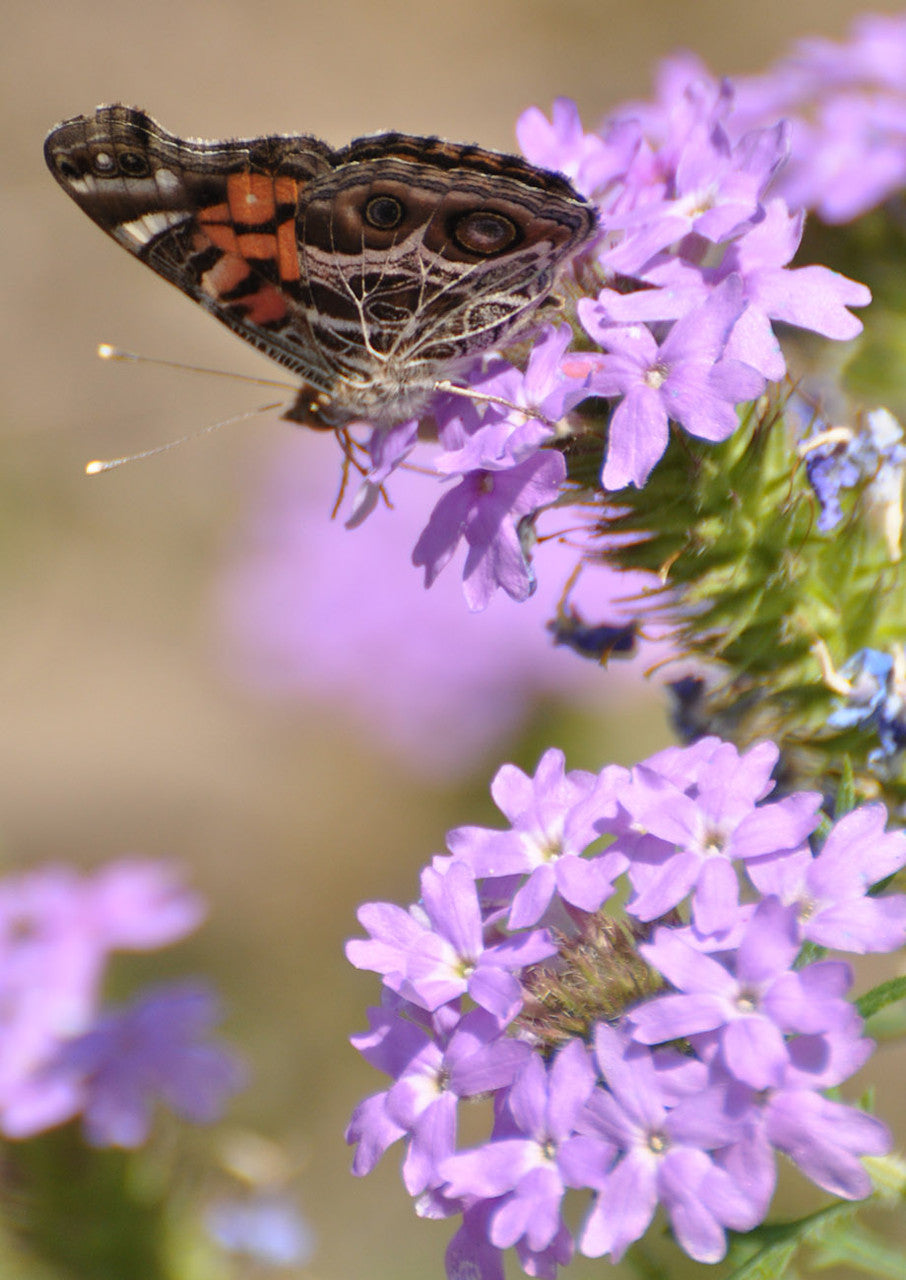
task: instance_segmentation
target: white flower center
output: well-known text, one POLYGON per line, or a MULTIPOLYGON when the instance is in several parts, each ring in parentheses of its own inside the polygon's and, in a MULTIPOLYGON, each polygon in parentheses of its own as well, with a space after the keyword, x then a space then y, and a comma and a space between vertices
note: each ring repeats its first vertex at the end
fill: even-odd
POLYGON ((670 1148, 670 1141, 668 1136, 662 1131, 652 1131, 647 1138, 647 1144, 650 1151, 656 1155, 662 1155, 670 1148))

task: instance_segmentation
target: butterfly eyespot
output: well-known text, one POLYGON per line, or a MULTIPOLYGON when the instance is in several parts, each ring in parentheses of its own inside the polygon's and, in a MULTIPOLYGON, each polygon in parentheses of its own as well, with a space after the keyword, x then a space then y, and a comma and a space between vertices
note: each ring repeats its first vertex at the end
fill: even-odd
POLYGON ((108 152, 99 151, 95 153, 92 158, 93 166, 98 173, 102 175, 107 175, 116 170, 116 162, 113 156, 108 152))
POLYGON ((60 153, 55 156, 54 161, 56 171, 61 178, 68 180, 75 180, 81 177, 81 172, 78 166, 68 155, 60 153))
POLYGON ((394 197, 386 195, 380 195, 371 199, 366 206, 364 213, 366 221, 373 227, 380 230, 392 230, 402 222, 405 213, 405 209, 401 202, 394 197))
POLYGON ((458 246, 466 251, 484 256, 491 256, 501 252, 510 246, 518 236, 517 228, 514 222, 504 215, 490 211, 473 211, 461 217, 453 227, 453 237, 458 246))
POLYGON ((150 167, 146 158, 141 153, 133 151, 123 151, 117 157, 119 169, 123 176, 133 178, 147 177, 150 172, 150 167))

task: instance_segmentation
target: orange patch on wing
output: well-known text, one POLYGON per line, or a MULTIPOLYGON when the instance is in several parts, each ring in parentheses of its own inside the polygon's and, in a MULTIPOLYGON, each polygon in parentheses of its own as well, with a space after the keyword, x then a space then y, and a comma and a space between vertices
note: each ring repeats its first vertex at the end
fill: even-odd
POLYGON ((244 318, 252 324, 261 324, 282 319, 286 316, 288 310, 284 299, 278 290, 272 285, 264 283, 256 293, 249 295, 240 301, 244 309, 244 318))
POLYGON ((278 176, 274 181, 274 193, 277 204, 294 204, 297 202, 298 186, 299 185, 295 179, 285 176, 278 176))
POLYGON ((214 223, 225 223, 229 221, 230 215, 229 205, 224 201, 223 203, 208 206, 199 210, 197 217, 199 222, 203 224, 214 223))
POLYGON ((219 299, 245 280, 251 274, 248 265, 242 257, 234 254, 225 254, 202 278, 202 287, 209 296, 219 299))
POLYGON ((247 225, 264 223, 274 218, 276 209, 275 190, 274 180, 266 175, 257 173, 245 172, 231 175, 227 178, 227 195, 230 213, 233 221, 247 225))
POLYGON ((228 225, 213 224, 205 227, 204 235, 207 241, 227 253, 239 253, 239 239, 232 227, 228 225))
POLYGON ((276 237, 277 247, 277 259, 280 278, 285 281, 296 280, 300 277, 299 259, 294 220, 288 220, 278 224, 276 237))
MULTIPOLYGON (((283 319, 288 311, 287 303, 278 288, 266 281, 260 281, 254 291, 226 304, 250 324, 262 324, 270 321, 283 319)), ((225 295, 248 280, 253 275, 248 262, 239 254, 225 254, 202 278, 201 284, 205 293, 216 301, 222 303, 225 295)))
POLYGON ((244 233, 238 236, 239 251, 244 257, 252 259, 275 259, 277 255, 277 241, 275 235, 264 233, 244 233))

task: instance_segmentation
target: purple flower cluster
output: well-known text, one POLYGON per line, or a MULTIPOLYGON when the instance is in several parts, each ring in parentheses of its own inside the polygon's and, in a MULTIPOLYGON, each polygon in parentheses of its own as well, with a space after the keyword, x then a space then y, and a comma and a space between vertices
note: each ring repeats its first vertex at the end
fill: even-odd
POLYGON ((518 127, 520 142, 530 159, 551 158, 561 148, 561 167, 572 170, 600 206, 603 234, 596 261, 606 283, 596 296, 578 302, 578 321, 602 353, 566 358, 567 372, 587 372, 587 393, 614 398, 602 484, 608 490, 643 484, 666 447, 670 421, 704 441, 725 440, 738 426, 737 406, 758 396, 767 382, 780 380, 787 368, 773 329, 778 322, 805 328, 837 340, 855 337, 862 325, 846 309, 870 301, 868 289, 821 266, 789 267, 802 236, 803 216, 768 190, 788 155, 788 130, 783 123, 739 133, 732 86, 692 75, 664 77, 657 104, 626 108, 609 119, 596 136, 620 152, 623 167, 609 170, 592 161, 573 106, 561 99, 550 122, 535 108, 523 114, 518 127))
POLYGON ((680 1245, 695 1260, 714 1263, 725 1254, 727 1228, 745 1232, 764 1220, 774 1189, 776 1153, 786 1154, 816 1185, 843 1199, 866 1197, 872 1185, 860 1157, 889 1150, 889 1132, 878 1119, 825 1095, 863 1066, 873 1049, 849 996, 851 966, 837 959, 803 960, 803 944, 858 954, 894 950, 906 941, 906 895, 871 890, 906 864, 906 833, 887 830, 883 805, 866 805, 838 820, 815 852, 820 796, 806 792, 770 799, 778 749, 764 741, 744 753, 714 737, 658 753, 631 769, 610 765, 597 774, 566 770, 561 752, 546 751, 533 778, 508 764, 494 778, 492 793, 508 828, 459 827, 422 875, 420 900, 408 909, 375 902, 358 916, 369 936, 346 946, 352 964, 382 974, 384 998, 353 1045, 392 1082, 357 1106, 346 1137, 357 1146, 353 1171, 367 1174, 391 1144, 404 1143, 403 1180, 423 1217, 463 1216, 446 1256, 450 1280, 503 1280, 503 1251, 513 1246, 527 1275, 552 1278, 574 1252, 616 1259, 645 1232, 660 1205, 680 1245), (488 1140, 460 1148, 456 1128, 460 1100, 488 1100, 488 1140), (562 1214, 566 1191, 584 1191, 590 1202, 575 1236, 562 1214), (614 892, 626 903, 623 912, 604 910, 614 892))
POLYGON ((217 1013, 211 993, 198 985, 161 988, 122 1010, 101 1011, 101 989, 110 955, 116 951, 150 951, 177 941, 196 928, 204 912, 199 897, 184 888, 172 868, 157 862, 122 860, 84 877, 61 865, 0 880, 0 1130, 9 1138, 25 1138, 82 1115, 88 1141, 96 1145, 136 1146, 147 1137, 152 1103, 161 1098, 186 1119, 210 1121, 242 1080, 238 1064, 224 1048, 204 1042, 217 1013))
POLYGON ((874 15, 857 16, 845 43, 814 37, 798 41, 789 53, 762 75, 740 79, 736 84, 738 116, 743 127, 750 128, 784 117, 791 123, 791 160, 777 178, 776 189, 792 207, 812 208, 827 223, 845 223, 865 213, 906 186, 906 15, 874 15))
MULTIPOLYGON (((869 303, 867 288, 821 266, 790 267, 803 233, 803 215, 776 193, 776 180, 789 154, 789 128, 783 123, 741 129, 732 88, 683 62, 663 77, 657 103, 625 107, 595 132, 584 131, 573 103, 559 99, 550 121, 535 107, 522 115, 516 131, 529 160, 565 172, 598 208, 601 234, 579 271, 582 293, 569 324, 542 330, 523 372, 502 358, 483 363, 467 376, 462 395, 440 395, 433 409, 441 451, 433 468, 450 486, 437 504, 412 554, 430 585, 464 542, 464 586, 469 608, 482 609, 497 588, 522 601, 535 589, 530 557, 531 531, 537 513, 563 496, 567 468, 558 444, 573 430, 568 414, 590 396, 611 401, 601 484, 608 492, 643 485, 667 446, 671 423, 703 441, 724 441, 738 426, 739 409, 784 375, 786 366, 774 329, 778 323, 809 329, 832 339, 851 339, 862 327, 847 308, 869 303), (582 352, 570 352, 575 330, 582 337, 582 352)), ((418 424, 413 421, 369 437, 370 470, 357 499, 354 522, 372 510, 380 486, 415 446, 418 424)))

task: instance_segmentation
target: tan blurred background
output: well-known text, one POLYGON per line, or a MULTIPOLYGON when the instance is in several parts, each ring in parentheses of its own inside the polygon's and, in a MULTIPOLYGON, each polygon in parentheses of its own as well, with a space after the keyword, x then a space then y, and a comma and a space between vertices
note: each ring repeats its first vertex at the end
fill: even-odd
MULTIPOLYGON (((442 1275, 443 1225, 415 1222, 391 1153, 378 1176, 352 1181, 340 1135, 351 1106, 380 1083, 345 1043, 377 995, 376 981, 346 971, 340 950, 361 899, 411 899, 417 870, 455 823, 488 820, 485 778, 452 794, 420 785, 339 716, 265 708, 224 681, 213 658, 218 643, 209 611, 211 583, 237 536, 236 520, 248 487, 289 425, 260 418, 168 455, 91 480, 81 475, 84 461, 148 447, 260 401, 255 389, 158 369, 103 365, 93 355, 102 339, 146 353, 264 374, 266 363, 113 245, 66 200, 44 169, 41 140, 53 122, 107 101, 144 106, 174 132, 212 137, 306 130, 339 144, 356 134, 391 127, 513 148, 513 122, 525 105, 573 95, 590 123, 622 99, 648 93, 655 59, 684 44, 723 73, 759 70, 800 33, 842 36, 852 15, 872 8, 846 0, 664 0, 459 0, 451 6, 395 0, 156 1, 7 1, 3 15, 4 177, 0 184, 3 384, 2 553, 3 649, 0 667, 0 837, 10 865, 62 858, 88 864, 129 851, 180 857, 212 904, 211 922, 174 962, 214 972, 233 1011, 231 1029, 249 1048, 257 1083, 238 1108, 243 1118, 289 1144, 304 1162, 301 1198, 321 1245, 306 1275, 326 1280, 403 1280, 442 1275)), ((587 766, 653 749, 668 740, 659 711, 651 706, 602 726, 599 740, 573 743, 570 763, 587 766)), ((606 1273, 599 1262, 576 1264, 576 1278, 606 1273)))

